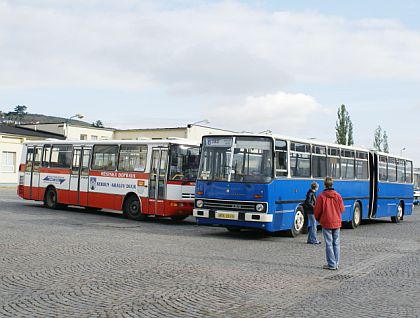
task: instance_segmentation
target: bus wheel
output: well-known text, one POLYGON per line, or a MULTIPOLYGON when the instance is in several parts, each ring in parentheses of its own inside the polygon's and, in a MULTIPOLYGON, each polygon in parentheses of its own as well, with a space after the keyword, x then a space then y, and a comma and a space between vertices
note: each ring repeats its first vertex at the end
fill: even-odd
POLYGON ((56 191, 53 187, 51 187, 47 189, 44 197, 44 205, 48 208, 53 209, 57 209, 59 208, 57 192, 56 191))
POLYGON ((396 216, 391 216, 391 221, 394 223, 399 223, 403 218, 403 204, 401 201, 400 204, 398 206, 397 212, 396 216))
POLYGON ((137 196, 135 195, 131 195, 125 200, 123 210, 123 215, 128 218, 135 220, 143 220, 147 217, 145 215, 141 214, 140 209, 140 202, 137 196))
POLYGON ((354 206, 352 219, 349 223, 349 227, 352 229, 354 229, 358 227, 361 223, 362 217, 362 213, 361 208, 359 203, 357 201, 354 206))
POLYGON ((291 237, 295 237, 300 234, 302 233, 304 226, 305 222, 305 218, 303 209, 300 207, 298 207, 296 211, 294 216, 294 220, 292 228, 289 231, 289 236, 291 237))

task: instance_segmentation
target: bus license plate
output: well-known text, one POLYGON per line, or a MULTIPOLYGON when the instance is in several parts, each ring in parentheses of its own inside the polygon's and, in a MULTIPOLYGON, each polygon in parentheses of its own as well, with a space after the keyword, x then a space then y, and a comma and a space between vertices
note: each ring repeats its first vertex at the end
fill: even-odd
POLYGON ((217 217, 219 218, 228 219, 236 219, 236 215, 232 213, 217 213, 217 217))

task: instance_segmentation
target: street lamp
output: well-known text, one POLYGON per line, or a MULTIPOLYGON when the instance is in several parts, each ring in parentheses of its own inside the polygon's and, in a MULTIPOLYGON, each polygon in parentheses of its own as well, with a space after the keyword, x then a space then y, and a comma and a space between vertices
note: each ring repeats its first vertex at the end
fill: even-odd
POLYGON ((74 115, 69 117, 70 118, 67 118, 65 123, 66 125, 66 131, 65 136, 67 140, 68 137, 68 128, 70 120, 74 118, 83 119, 84 117, 85 116, 79 113, 78 113, 74 115))
POLYGON ((407 149, 405 147, 401 149, 400 152, 400 156, 402 156, 402 152, 407 149))
POLYGON ((198 121, 191 124, 192 125, 196 125, 200 123, 207 124, 211 123, 210 122, 208 119, 205 119, 198 121))

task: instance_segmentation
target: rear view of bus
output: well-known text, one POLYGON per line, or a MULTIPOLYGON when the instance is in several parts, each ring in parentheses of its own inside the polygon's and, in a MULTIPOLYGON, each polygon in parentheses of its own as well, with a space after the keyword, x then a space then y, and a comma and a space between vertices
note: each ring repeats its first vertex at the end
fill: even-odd
POLYGON ((242 136, 205 136, 203 140, 200 167, 196 187, 196 196, 194 214, 199 224, 209 224, 225 226, 230 230, 235 230, 244 227, 262 229, 269 231, 277 230, 273 227, 273 212, 269 209, 274 205, 269 205, 270 185, 273 179, 273 141, 272 137, 242 136))

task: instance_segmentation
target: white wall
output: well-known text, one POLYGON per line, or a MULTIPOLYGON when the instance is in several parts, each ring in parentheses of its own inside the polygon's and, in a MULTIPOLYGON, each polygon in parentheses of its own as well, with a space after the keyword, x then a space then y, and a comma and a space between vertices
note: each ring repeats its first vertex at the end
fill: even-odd
POLYGON ((201 142, 203 135, 216 134, 231 134, 234 132, 225 130, 202 126, 191 125, 187 127, 155 129, 144 129, 122 130, 116 130, 114 133, 114 139, 118 139, 127 140, 143 138, 170 138, 168 137, 185 138, 190 139, 199 142, 201 142))
POLYGON ((67 140, 82 140, 81 135, 85 135, 87 139, 85 140, 108 140, 113 139, 114 135, 114 133, 113 129, 111 129, 91 127, 73 126, 69 125, 65 135, 67 135, 67 140))
POLYGON ((22 150, 23 146, 22 145, 25 139, 26 138, 20 137, 16 137, 10 136, 0 135, 0 185, 16 185, 18 182, 18 171, 21 158, 22 150), (10 166, 4 166, 5 152, 14 153, 15 160, 12 171, 9 172, 10 166))
POLYGON ((187 138, 187 132, 186 128, 170 128, 168 129, 144 129, 122 130, 116 130, 114 133, 114 139, 119 140, 130 140, 144 138, 167 138, 172 137, 183 138, 187 138))

